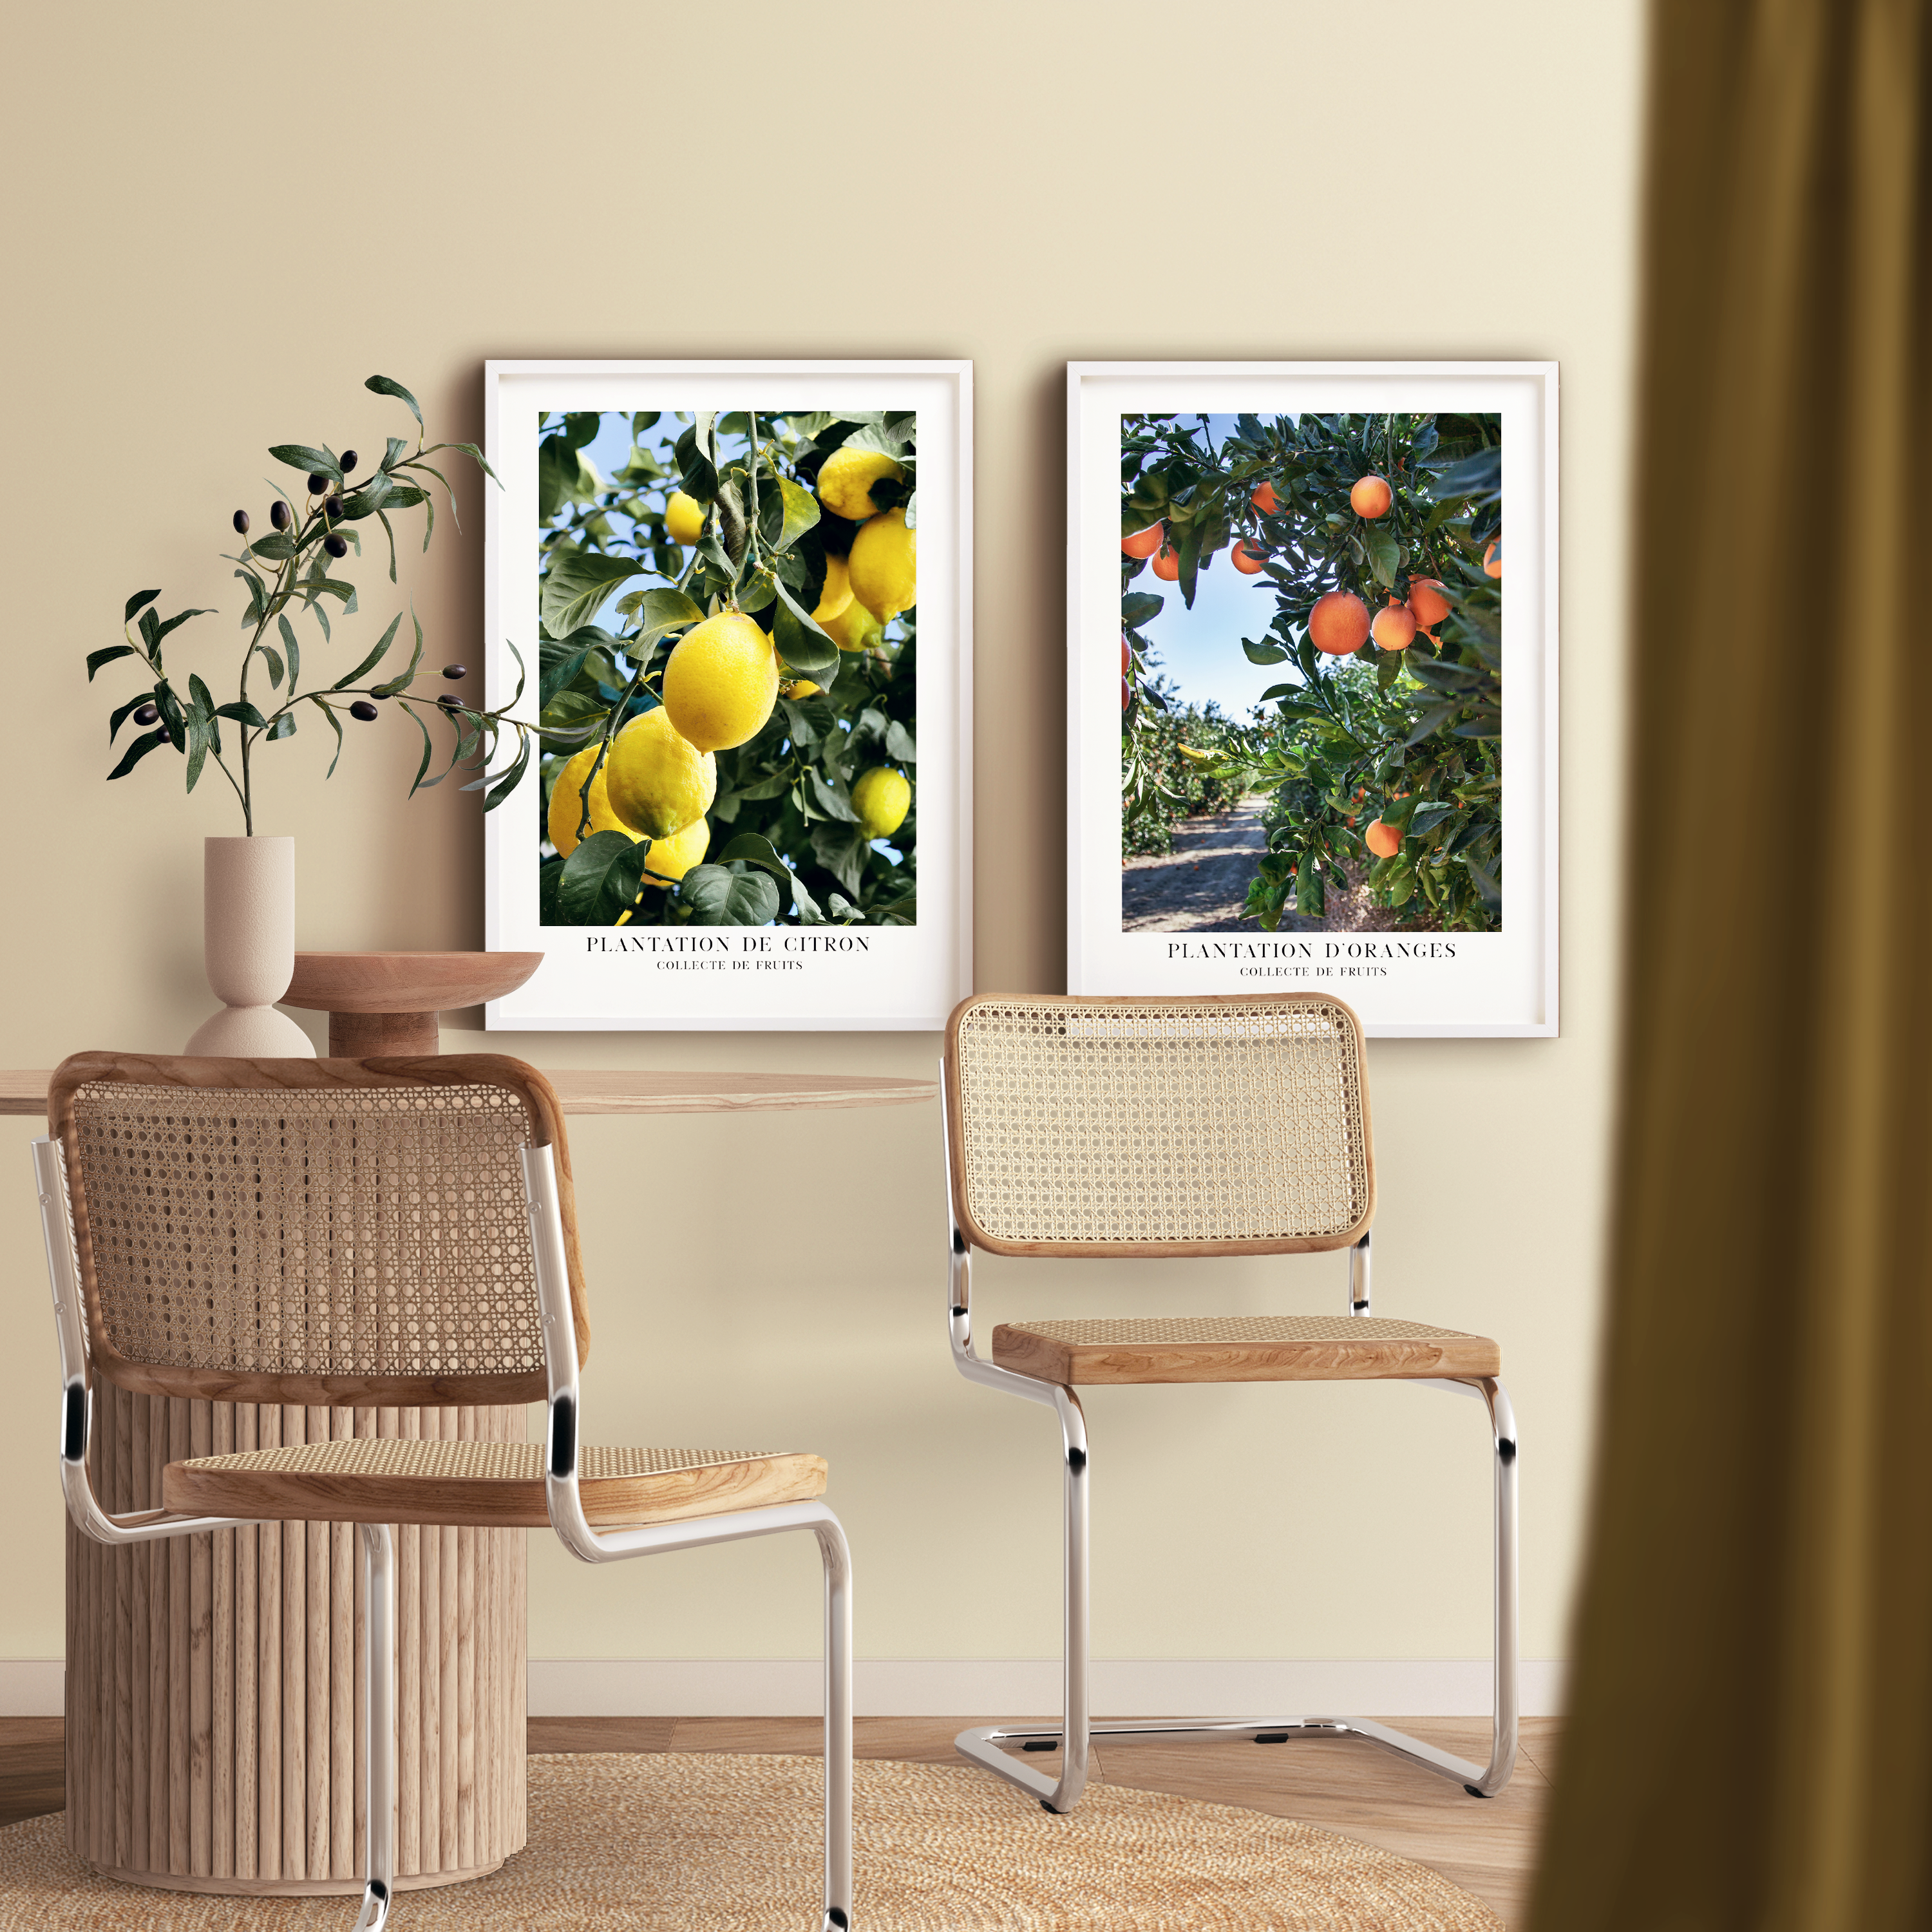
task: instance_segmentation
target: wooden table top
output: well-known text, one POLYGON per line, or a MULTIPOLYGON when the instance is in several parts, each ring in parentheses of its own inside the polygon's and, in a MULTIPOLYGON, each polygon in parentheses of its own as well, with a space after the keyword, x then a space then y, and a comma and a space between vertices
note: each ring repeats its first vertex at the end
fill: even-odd
MULTIPOLYGON (((620 1071, 562 1069, 548 1072, 567 1114, 637 1114, 856 1108, 916 1103, 937 1098, 938 1082, 850 1075, 780 1075, 752 1072, 620 1071)), ((0 1114, 26 1116, 45 1114, 47 1070, 0 1071, 0 1114)))

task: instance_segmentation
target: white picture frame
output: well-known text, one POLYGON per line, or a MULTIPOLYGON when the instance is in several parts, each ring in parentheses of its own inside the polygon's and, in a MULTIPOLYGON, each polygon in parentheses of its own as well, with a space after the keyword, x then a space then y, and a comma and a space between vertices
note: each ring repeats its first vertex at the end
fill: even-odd
MULTIPOLYGON (((1070 363, 1068 372, 1068 990, 1081 994, 1229 994, 1322 989, 1348 1001, 1372 1036, 1541 1036, 1558 1033, 1557 368, 1552 362, 1358 363, 1070 363), (1258 916, 1173 909, 1184 895, 1136 878, 1132 915, 1124 914, 1123 784, 1137 775, 1124 722, 1160 671, 1130 645, 1124 603, 1123 565, 1124 530, 1166 484, 1128 482, 1124 468, 1154 462, 1143 448, 1162 421, 1208 419, 1194 434, 1232 478, 1250 466, 1248 452, 1280 445, 1251 440, 1243 417, 1267 428, 1309 418, 1401 424, 1438 412, 1497 424, 1508 574, 1500 595, 1500 846, 1508 882, 1483 908, 1496 929, 1478 931, 1334 930, 1296 919, 1294 888, 1274 932, 1258 916), (1154 924, 1195 916, 1202 927, 1154 924)), ((1279 522, 1241 560, 1256 585, 1310 582, 1316 544, 1279 522)), ((1427 830, 1388 856, 1414 892, 1439 819, 1434 801, 1408 808, 1427 830)), ((1274 837, 1292 853, 1301 832, 1285 795, 1256 824, 1242 824, 1238 844, 1274 837)), ((1318 675, 1352 659, 1323 657, 1288 620, 1282 590, 1282 630, 1254 641, 1308 654, 1318 675)), ((1343 872, 1358 913, 1370 892, 1367 854, 1343 872)), ((1172 571, 1181 562, 1180 527, 1164 520, 1157 561, 1172 571)), ((1280 507, 1289 522, 1330 509, 1311 477, 1306 502, 1280 507)), ((1418 529, 1412 511, 1421 485, 1414 480, 1388 528, 1418 529)), ((1398 553, 1424 568, 1434 535, 1405 537, 1398 553)), ((1250 524, 1246 497, 1234 525, 1215 525, 1224 542, 1250 524)), ((1167 597, 1179 586, 1136 578, 1136 584, 1167 597)), ((1431 663, 1425 646, 1400 662, 1431 663)), ((1306 685, 1292 661, 1280 675, 1306 685)), ((1376 920, 1414 917, 1381 908, 1376 920)), ((1292 690, 1277 710, 1305 703, 1292 690)), ((1417 682, 1396 673, 1397 694, 1417 682)))
MULTIPOLYGON (((849 904, 821 923, 799 922, 804 898, 822 915, 832 901, 819 871, 815 897, 804 883, 816 861, 807 838, 780 855, 802 898, 784 886, 776 924, 696 926, 675 889, 638 900, 637 922, 617 926, 544 923, 541 896, 557 914, 555 877, 543 887, 540 871, 556 857, 544 827, 544 770, 535 758, 514 794, 486 818, 485 942, 492 950, 543 950, 545 962, 524 986, 485 1007, 487 1028, 512 1030, 938 1030, 970 988, 971 364, 964 361, 651 361, 490 360, 484 366, 485 452, 502 486, 487 490, 485 614, 489 703, 506 703, 519 674, 512 642, 528 670, 530 687, 518 715, 536 715, 539 674, 539 423, 709 418, 712 450, 724 464, 731 412, 769 437, 772 418, 813 412, 880 416, 889 428, 916 412, 912 514, 917 536, 916 651, 906 653, 890 618, 866 658, 835 656, 840 670, 916 679, 912 833, 916 840, 916 910, 910 923, 849 904)), ((843 862, 871 874, 905 859, 883 838, 843 862)), ((801 814, 824 803, 800 767, 801 814)), ((632 530, 635 556, 650 558, 640 524, 632 530)), ((715 502, 705 536, 723 542, 715 502)), ((712 826, 712 863, 728 842, 712 826)), ((734 797, 722 779, 716 812, 734 797)), ((893 739, 902 773, 905 736, 893 739)), ((716 752, 721 775, 734 752, 716 752)))

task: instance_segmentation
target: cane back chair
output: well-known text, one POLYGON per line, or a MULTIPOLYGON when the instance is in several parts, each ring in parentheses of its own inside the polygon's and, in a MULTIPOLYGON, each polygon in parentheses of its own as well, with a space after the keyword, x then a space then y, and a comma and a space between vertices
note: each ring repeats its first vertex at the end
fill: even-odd
POLYGON ((1076 1804, 1088 1778, 1089 1738, 1361 1737, 1490 1798, 1512 1774, 1516 1742, 1516 1430, 1493 1340, 1370 1314, 1370 1252, 1376 1193, 1363 1038, 1354 1012, 1335 998, 1308 992, 1267 998, 972 998, 951 1016, 942 1070, 951 1216, 949 1318, 953 1361, 964 1378, 1053 1408, 1062 1432, 1064 1509, 1064 1717, 1058 1727, 986 1726, 960 1734, 958 1750, 1063 1814, 1076 1804), (1078 1387, 1094 1384, 1393 1379, 1478 1396, 1490 1413, 1494 1463, 1494 1718, 1490 1761, 1478 1766, 1368 1720, 1306 1715, 1096 1724, 1089 1718, 1088 1520, 1092 1469, 1078 1387), (1347 1312, 1340 1316, 1022 1322, 996 1327, 989 1360, 974 1352, 969 1274, 973 1249, 1006 1256, 1146 1258, 1274 1255, 1346 1249, 1349 1258, 1347 1312), (1056 1779, 1001 1748, 1016 1744, 1027 1754, 1064 1750, 1056 1779))
POLYGON ((816 1455, 782 1452, 581 1448, 578 1373, 589 1341, 566 1142, 554 1091, 534 1068, 501 1055, 320 1060, 145 1058, 96 1052, 65 1060, 50 1085, 50 1134, 33 1148, 62 1359, 62 1486, 76 1526, 102 1544, 126 1544, 278 1520, 357 1522, 370 1616, 362 1702, 367 1858, 358 1932, 384 1925, 392 1906, 395 1778, 395 1580, 390 1525, 551 1527, 574 1556, 592 1564, 802 1528, 816 1537, 825 1573, 826 1858, 822 1932, 850 1924, 850 1626, 849 1553, 838 1520, 821 1500, 826 1466, 816 1455), (111 1516, 94 1498, 87 1457, 94 1376, 137 1392, 223 1402, 413 1407, 548 1401, 544 1443, 349 1438, 173 1462, 164 1472, 161 1510, 111 1516))

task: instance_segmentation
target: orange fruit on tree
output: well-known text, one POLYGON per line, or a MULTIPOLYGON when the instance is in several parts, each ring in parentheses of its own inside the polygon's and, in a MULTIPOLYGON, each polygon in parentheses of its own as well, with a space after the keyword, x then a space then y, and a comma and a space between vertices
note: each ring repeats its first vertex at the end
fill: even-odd
POLYGON ((1384 651, 1399 652, 1405 650, 1413 642, 1418 627, 1416 620, 1408 606, 1390 596, 1388 605, 1375 616, 1370 630, 1376 643, 1384 651))
POLYGON ((1369 850, 1377 856, 1384 858, 1392 856, 1400 850, 1402 841, 1402 832, 1378 818, 1366 828, 1364 836, 1369 850))
POLYGON ((1449 616, 1450 607, 1443 594, 1443 586, 1439 580, 1431 578, 1412 578, 1408 602, 1418 628, 1428 632, 1449 616))
POLYGON ((1162 580, 1172 582, 1178 580, 1179 572, 1178 551, 1170 545, 1163 544, 1154 554, 1152 562, 1153 574, 1162 580))
POLYGON ((1312 606, 1308 622, 1308 637, 1319 652, 1338 656, 1352 654, 1367 640, 1371 629, 1368 611, 1361 599, 1348 592, 1337 590, 1324 595, 1312 606))
POLYGON ((1264 480, 1251 494, 1251 502, 1264 514, 1276 514, 1280 508, 1280 501, 1270 482, 1264 480))
POLYGON ((1485 550, 1482 562, 1482 567, 1486 574, 1492 579, 1500 580, 1502 575, 1502 539, 1499 536, 1490 542, 1485 550))
POLYGON ((1131 699, 1131 687, 1128 679, 1124 676, 1121 680, 1121 707, 1124 712, 1128 709, 1131 699))
POLYGON ((1351 506, 1358 514, 1366 519, 1378 518, 1388 512, 1393 501, 1390 487, 1381 476, 1372 474, 1360 478, 1352 488, 1350 495, 1351 506))
POLYGON ((1231 560, 1237 571, 1246 574, 1258 574, 1263 568, 1264 560, 1262 554, 1252 547, 1245 538, 1235 543, 1231 552, 1231 560))
POLYGON ((1121 538, 1121 550, 1125 555, 1143 560, 1151 556, 1164 541, 1164 525, 1158 521, 1144 530, 1121 538))

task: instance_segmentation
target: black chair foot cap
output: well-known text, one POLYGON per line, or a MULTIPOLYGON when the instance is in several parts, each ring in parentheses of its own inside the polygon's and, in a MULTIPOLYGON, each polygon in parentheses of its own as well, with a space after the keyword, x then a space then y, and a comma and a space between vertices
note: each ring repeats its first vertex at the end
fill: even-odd
POLYGON ((1058 1816, 1062 1814, 1057 1811, 1054 1807, 1048 1802, 1043 1799, 1040 1802, 1042 1809, 1050 1815, 1058 1816))
POLYGON ((1288 1741, 1288 1733, 1284 1731, 1261 1732, 1255 1736, 1252 1741, 1257 1744, 1268 1744, 1284 1743, 1288 1741))
POLYGON ((1034 1740, 1024 1742, 1022 1746, 1023 1750, 1031 1753, 1051 1752, 1059 1749, 1059 1740, 1034 1740))
POLYGON ((1468 1795, 1478 1798, 1486 1799, 1493 1796, 1483 1792, 1473 1784, 1466 1784, 1463 1788, 1468 1795))

